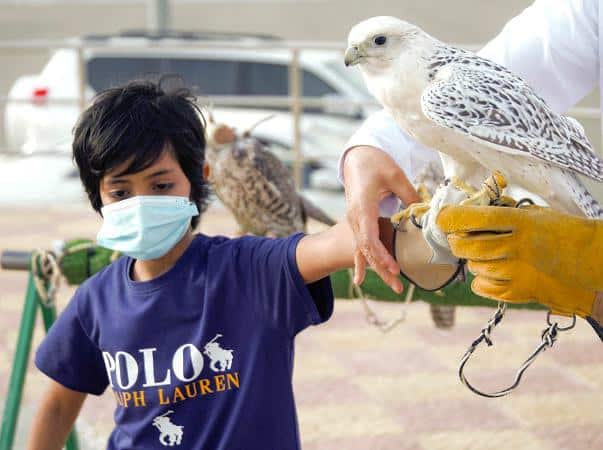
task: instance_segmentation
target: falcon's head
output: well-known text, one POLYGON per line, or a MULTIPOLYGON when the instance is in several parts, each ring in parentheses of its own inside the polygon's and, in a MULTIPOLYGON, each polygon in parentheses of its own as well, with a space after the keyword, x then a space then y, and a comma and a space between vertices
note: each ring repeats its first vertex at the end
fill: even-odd
POLYGON ((378 16, 363 21, 354 26, 348 35, 348 46, 345 53, 345 64, 348 66, 360 64, 361 69, 370 71, 377 70, 381 71, 389 67, 397 66, 401 56, 407 52, 414 53, 426 34, 419 28, 409 23, 393 17, 385 16, 378 16))

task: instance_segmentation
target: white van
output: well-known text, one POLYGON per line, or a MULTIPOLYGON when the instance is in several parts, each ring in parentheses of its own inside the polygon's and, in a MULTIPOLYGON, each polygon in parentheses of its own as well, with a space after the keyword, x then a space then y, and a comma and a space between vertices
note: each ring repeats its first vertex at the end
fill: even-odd
MULTIPOLYGON (((202 96, 269 96, 286 97, 289 93, 289 63, 292 54, 287 50, 269 48, 273 38, 263 36, 208 33, 169 32, 159 35, 151 35, 145 32, 128 32, 116 35, 92 36, 82 38, 86 48, 84 54, 87 76, 86 97, 88 102, 97 92, 130 80, 156 74, 177 73, 183 77, 188 87, 194 88, 202 96), (210 39, 249 43, 249 48, 217 48, 202 45, 210 39), (253 48, 256 43, 262 43, 261 48, 253 48), (150 41, 155 45, 149 49, 150 41), (173 45, 182 42, 182 46, 173 45)), ((79 113, 78 62, 76 50, 67 48, 55 51, 40 74, 20 77, 11 88, 5 114, 6 151, 30 154, 42 152, 70 152, 72 129, 79 113)), ((342 52, 333 50, 304 50, 299 54, 303 96, 323 99, 322 107, 305 108, 302 123, 302 148, 306 156, 319 158, 325 156, 334 157, 365 115, 365 108, 351 105, 344 100, 368 103, 372 100, 357 72, 344 68, 342 52)), ((216 119, 243 128, 263 115, 276 114, 275 119, 264 123, 256 129, 255 134, 283 149, 292 148, 292 121, 287 108, 270 108, 245 105, 244 108, 215 108, 216 119)))

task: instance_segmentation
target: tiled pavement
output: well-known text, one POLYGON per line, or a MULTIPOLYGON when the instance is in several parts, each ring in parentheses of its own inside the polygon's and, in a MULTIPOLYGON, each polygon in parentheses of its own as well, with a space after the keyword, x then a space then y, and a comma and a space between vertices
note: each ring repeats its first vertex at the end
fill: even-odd
MULTIPOLYGON (((364 323, 361 306, 357 302, 337 301, 334 317, 328 324, 305 331, 297 338, 295 388, 304 450, 493 450, 508 449, 531 450, 603 450, 603 346, 584 322, 580 321, 576 329, 562 336, 554 348, 541 356, 528 371, 520 389, 506 399, 480 399, 461 385, 456 374, 458 360, 491 313, 489 309, 458 309, 456 328, 449 332, 434 330, 426 304, 411 304, 406 322, 386 335, 364 323)), ((514 371, 537 343, 544 318, 543 312, 511 311, 494 335, 495 347, 477 353, 469 368, 470 375, 478 386, 495 389, 510 381, 514 371)), ((0 209, 0 249, 30 249, 35 246, 48 247, 53 239, 95 235, 98 220, 78 203, 62 211, 36 211, 0 209)), ((0 400, 4 399, 21 310, 26 277, 23 273, 0 271, 0 400)), ((84 448, 101 448, 112 423, 113 398, 106 394, 86 401, 79 425, 84 448)), ((46 382, 30 364, 16 448, 23 448, 30 419, 46 382)), ((230 234, 235 226, 224 212, 215 209, 208 212, 202 223, 202 230, 210 234, 230 234)), ((394 315, 400 306, 380 303, 375 306, 385 316, 394 315)), ((58 304, 64 306, 74 289, 62 287, 58 304)), ((35 345, 43 338, 39 321, 33 341, 35 345)))

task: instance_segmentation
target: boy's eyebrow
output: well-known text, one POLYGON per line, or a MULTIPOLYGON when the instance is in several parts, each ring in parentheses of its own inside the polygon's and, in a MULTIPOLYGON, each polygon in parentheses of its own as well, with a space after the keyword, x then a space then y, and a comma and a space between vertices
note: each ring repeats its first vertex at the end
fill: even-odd
MULTIPOLYGON (((114 177, 110 177, 107 182, 107 184, 112 185, 125 184, 130 182, 125 178, 121 178, 118 176, 114 177)), ((171 173, 173 172, 173 169, 162 169, 146 176, 145 179, 149 179, 152 178, 171 173)))
POLYGON ((148 179, 156 177, 163 175, 169 174, 169 173, 173 172, 173 169, 163 169, 149 175, 144 178, 147 179, 148 179))
POLYGON ((125 178, 111 177, 107 182, 107 184, 112 185, 124 184, 128 183, 128 180, 124 179, 125 178))

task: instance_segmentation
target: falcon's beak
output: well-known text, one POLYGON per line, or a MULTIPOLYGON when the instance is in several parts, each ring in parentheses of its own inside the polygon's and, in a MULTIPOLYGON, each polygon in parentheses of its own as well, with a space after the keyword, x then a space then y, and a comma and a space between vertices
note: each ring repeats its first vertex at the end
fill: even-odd
POLYGON ((346 66, 352 66, 358 64, 360 61, 364 56, 360 51, 358 47, 356 46, 352 46, 347 48, 345 52, 344 61, 346 66))

